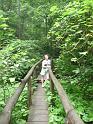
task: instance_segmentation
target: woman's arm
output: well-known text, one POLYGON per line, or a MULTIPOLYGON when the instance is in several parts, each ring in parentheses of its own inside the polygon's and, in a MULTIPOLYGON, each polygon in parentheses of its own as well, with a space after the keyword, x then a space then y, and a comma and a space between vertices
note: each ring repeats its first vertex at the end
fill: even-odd
POLYGON ((48 60, 48 64, 47 67, 51 67, 51 60, 48 60))
POLYGON ((47 66, 47 65, 43 59, 42 64, 42 68, 46 68, 47 66))

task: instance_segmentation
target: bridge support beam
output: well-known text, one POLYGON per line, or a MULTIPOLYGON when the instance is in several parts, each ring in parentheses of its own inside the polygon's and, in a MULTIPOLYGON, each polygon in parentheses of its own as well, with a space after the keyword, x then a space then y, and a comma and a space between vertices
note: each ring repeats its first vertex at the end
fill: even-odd
POLYGON ((31 80, 31 76, 28 81, 28 106, 29 108, 32 104, 32 93, 31 80))

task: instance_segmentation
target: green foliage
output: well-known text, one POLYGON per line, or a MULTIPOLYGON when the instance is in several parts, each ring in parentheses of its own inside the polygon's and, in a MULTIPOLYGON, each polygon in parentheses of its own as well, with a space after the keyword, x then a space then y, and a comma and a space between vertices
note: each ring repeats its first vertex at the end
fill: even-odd
POLYGON ((77 86, 79 85, 78 82, 77 78, 75 79, 70 79, 70 83, 67 79, 67 77, 63 77, 65 78, 61 80, 63 81, 61 81, 63 86, 64 86, 65 89, 67 93, 72 104, 76 110, 77 112, 83 120, 83 121, 88 123, 88 122, 92 123, 93 121, 93 113, 92 115, 93 111, 92 109, 93 107, 93 101, 91 100, 89 101, 88 99, 84 99, 83 95, 82 97, 83 94, 82 89, 79 87, 77 86))
POLYGON ((0 10, 0 49, 4 46, 10 42, 10 40, 14 38, 14 34, 13 36, 14 32, 14 30, 10 28, 8 24, 6 23, 8 20, 9 19, 3 16, 3 11, 0 10))
MULTIPOLYGON (((84 96, 86 96, 85 93, 88 94, 88 98, 90 98, 91 100, 92 94, 92 90, 89 90, 89 87, 92 87, 92 76, 93 70, 92 72, 93 65, 93 61, 92 57, 93 53, 92 48, 93 50, 93 43, 92 45, 93 39, 93 35, 92 31, 93 21, 93 3, 92 1, 88 2, 86 1, 88 0, 85 0, 81 2, 77 2, 75 1, 71 3, 71 1, 68 5, 64 6, 66 7, 62 10, 59 11, 62 12, 56 20, 55 24, 54 25, 51 29, 49 33, 49 39, 54 39, 50 42, 54 42, 54 45, 58 44, 57 47, 53 50, 61 48, 60 49, 60 56, 56 61, 57 69, 60 74, 66 76, 66 75, 79 78, 78 79, 78 81, 81 87, 83 88, 84 96)), ((51 46, 53 47, 55 46, 51 46)))
POLYGON ((23 41, 17 40, 19 41, 14 41, 2 50, 0 52, 0 69, 3 71, 0 71, 0 84, 13 83, 17 81, 20 81, 21 77, 22 79, 23 77, 26 73, 31 67, 37 59, 38 60, 39 60, 39 56, 40 56, 38 52, 36 54, 35 49, 36 51, 36 45, 32 43, 36 42, 35 43, 38 41, 23 41), (34 53, 35 52, 35 55, 34 53))
MULTIPOLYGON (((62 61, 62 70, 66 72, 64 73, 67 74, 72 75, 72 70, 73 72, 74 68, 78 68, 84 73, 86 69, 92 68, 92 64, 90 68, 90 63, 92 63, 92 50, 93 46, 92 44, 93 40, 93 35, 92 31, 93 25, 93 6, 93 2, 92 1, 88 2, 86 0, 82 2, 75 2, 77 1, 71 2, 65 6, 63 10, 59 9, 56 14, 58 15, 55 18, 55 14, 51 17, 50 15, 50 18, 54 17, 54 20, 57 20, 52 23, 54 23, 52 27, 48 33, 48 38, 50 43, 51 42, 53 53, 53 55, 57 55, 58 52, 62 53, 60 55, 59 61, 62 61), (89 59, 86 59, 87 58, 89 59)), ((64 74, 63 72, 62 74, 64 74)))
POLYGON ((5 85, 1 84, 3 85, 0 85, 0 113, 2 111, 4 106, 5 106, 5 104, 10 96, 13 94, 15 88, 18 87, 19 84, 18 83, 14 85, 7 84, 5 85))
POLYGON ((51 15, 50 13, 50 18, 54 18, 51 29, 50 30, 48 33, 48 41, 51 42, 51 46, 53 51, 53 55, 56 56, 58 55, 58 58, 55 60, 54 61, 56 76, 63 79, 65 76, 67 83, 64 84, 64 87, 66 84, 68 88, 67 92, 69 95, 69 97, 72 97, 73 104, 77 105, 77 111, 79 111, 84 114, 83 115, 81 114, 83 120, 88 123, 88 122, 92 123, 93 122, 92 109, 91 111, 93 99, 93 80, 92 82, 93 76, 93 50, 93 30, 92 32, 93 26, 93 1, 91 0, 89 1, 86 0, 82 1, 76 1, 68 2, 66 5, 65 4, 63 9, 59 8, 58 7, 57 13, 55 9, 54 15, 51 15), (80 98, 79 103, 78 102, 77 98, 80 98), (78 92, 78 96, 76 99, 77 91, 78 92), (75 88, 74 86, 75 84, 75 88), (89 108, 88 106, 89 104, 89 108))

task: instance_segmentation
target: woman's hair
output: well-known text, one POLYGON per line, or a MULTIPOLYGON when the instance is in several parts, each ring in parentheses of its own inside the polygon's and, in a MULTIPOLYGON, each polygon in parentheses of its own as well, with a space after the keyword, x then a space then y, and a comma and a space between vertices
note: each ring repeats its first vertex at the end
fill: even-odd
POLYGON ((45 59, 45 56, 48 56, 49 59, 49 54, 44 54, 43 59, 45 59))
POLYGON ((47 54, 44 55, 45 57, 47 55, 49 58, 49 55, 47 54))

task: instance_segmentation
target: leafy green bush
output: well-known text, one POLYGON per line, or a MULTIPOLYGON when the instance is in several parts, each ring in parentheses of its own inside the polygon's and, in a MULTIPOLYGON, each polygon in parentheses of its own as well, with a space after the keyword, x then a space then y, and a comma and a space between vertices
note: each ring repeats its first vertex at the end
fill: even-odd
MULTIPOLYGON (((60 71, 62 75, 79 75, 80 77, 80 82, 84 82, 85 86, 89 81, 91 86, 92 82, 92 74, 93 72, 91 68, 93 68, 93 58, 92 60, 93 53, 92 48, 93 50, 93 20, 93 4, 92 0, 89 1, 85 0, 84 1, 80 1, 69 2, 66 6, 65 5, 63 10, 59 9, 59 11, 57 11, 57 15, 58 13, 59 15, 56 19, 53 26, 50 30, 48 36, 50 42, 52 42, 52 46, 54 50, 54 52, 57 52, 60 48, 60 56, 58 60, 57 61, 58 66, 57 67, 60 71), (60 70, 60 66, 61 64, 61 68, 60 70)), ((87 86, 86 85, 86 90, 87 90, 87 86)))
POLYGON ((36 61, 37 59, 38 61, 40 57, 38 56, 40 56, 38 52, 37 51, 37 54, 35 50, 37 50, 33 48, 33 42, 36 42, 34 41, 23 41, 17 40, 19 41, 12 41, 14 42, 10 44, 2 50, 0 52, 0 69, 3 71, 0 71, 0 84, 13 83, 15 82, 13 81, 20 81, 21 77, 22 79, 26 73, 36 61), (35 51, 35 55, 34 53, 35 51))
POLYGON ((89 122, 92 124, 93 122, 93 109, 92 111, 93 106, 93 102, 91 99, 90 102, 87 98, 87 100, 82 97, 82 89, 78 87, 78 84, 77 79, 71 79, 70 82, 68 82, 67 77, 64 77, 61 81, 63 86, 64 86, 65 89, 67 93, 72 104, 76 110, 78 114, 82 118, 84 122, 88 123, 89 122))
POLYGON ((8 18, 4 17, 4 13, 1 9, 0 12, 0 49, 4 46, 8 44, 9 42, 10 44, 10 40, 14 38, 14 30, 12 28, 11 29, 7 23, 8 22, 8 18))
POLYGON ((60 8, 57 6, 55 10, 51 11, 50 16, 49 14, 50 19, 54 20, 51 27, 49 32, 48 33, 48 40, 52 46, 51 45, 53 52, 54 57, 56 55, 59 57, 55 60, 54 61, 55 71, 57 78, 63 79, 64 77, 66 82, 64 85, 65 88, 67 84, 67 93, 70 95, 68 96, 73 98, 72 103, 77 105, 77 112, 79 108, 79 111, 84 114, 83 115, 81 114, 83 120, 88 123, 88 122, 93 123, 93 117, 92 115, 93 111, 91 110, 92 106, 93 98, 93 50, 93 2, 92 0, 89 1, 87 0, 76 1, 68 2, 68 3, 63 6, 65 7, 60 8), (78 104, 78 97, 80 102, 78 104))
POLYGON ((92 72, 91 68, 93 67, 93 61, 92 57, 93 51, 92 53, 93 45, 93 23, 93 4, 92 0, 89 1, 85 0, 83 1, 78 1, 70 2, 66 5, 65 5, 63 9, 60 9, 60 8, 56 10, 51 14, 50 13, 50 18, 54 18, 55 21, 52 23, 54 24, 48 33, 48 38, 52 45, 52 49, 54 53, 53 55, 56 55, 59 50, 60 50, 59 64, 61 62, 59 65, 59 69, 61 64, 62 72, 62 75, 69 75, 76 74, 80 74, 82 77, 83 82, 89 81, 91 81, 92 72), (85 81, 83 80, 85 77, 85 81), (54 15, 56 14, 57 16, 54 15), (84 75, 81 75, 82 74, 84 75))

